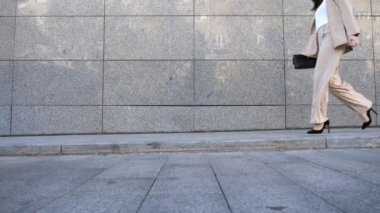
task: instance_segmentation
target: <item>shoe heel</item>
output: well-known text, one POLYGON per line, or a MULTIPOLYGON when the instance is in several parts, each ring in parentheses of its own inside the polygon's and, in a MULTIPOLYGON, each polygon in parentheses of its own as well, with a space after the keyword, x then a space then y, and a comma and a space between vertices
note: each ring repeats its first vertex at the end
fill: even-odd
POLYGON ((371 111, 375 113, 377 115, 378 115, 376 111, 371 108, 371 111))
POLYGON ((327 130, 328 128, 328 132, 330 135, 330 123, 328 119, 326 122, 327 130))

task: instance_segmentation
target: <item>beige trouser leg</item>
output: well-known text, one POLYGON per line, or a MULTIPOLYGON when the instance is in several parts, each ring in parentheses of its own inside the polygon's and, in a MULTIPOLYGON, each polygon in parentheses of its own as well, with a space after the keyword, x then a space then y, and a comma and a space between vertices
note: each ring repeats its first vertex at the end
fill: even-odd
POLYGON ((335 49, 332 44, 330 35, 328 25, 323 25, 318 31, 319 52, 316 66, 314 71, 313 94, 313 98, 310 123, 315 124, 320 124, 328 120, 327 114, 328 94, 330 88, 335 96, 349 107, 358 113, 362 117, 363 121, 367 121, 366 112, 372 106, 372 102, 361 94, 355 91, 353 87, 349 83, 345 82, 340 78, 339 71, 339 66, 340 60, 344 52, 344 47, 335 49))

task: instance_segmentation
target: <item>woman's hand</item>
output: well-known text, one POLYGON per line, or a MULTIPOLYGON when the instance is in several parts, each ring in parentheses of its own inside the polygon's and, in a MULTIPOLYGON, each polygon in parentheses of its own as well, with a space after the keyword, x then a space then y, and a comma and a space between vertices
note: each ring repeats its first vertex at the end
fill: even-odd
POLYGON ((354 36, 352 35, 348 37, 349 46, 350 46, 354 48, 358 46, 359 46, 360 42, 359 38, 358 36, 354 36))

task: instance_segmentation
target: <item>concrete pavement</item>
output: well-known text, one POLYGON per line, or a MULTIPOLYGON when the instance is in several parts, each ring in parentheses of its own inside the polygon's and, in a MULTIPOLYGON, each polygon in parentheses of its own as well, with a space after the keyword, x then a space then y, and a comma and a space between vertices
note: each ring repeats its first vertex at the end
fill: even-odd
POLYGON ((219 132, 185 133, 165 133, 143 134, 124 134, 102 135, 72 135, 48 136, 0 137, 0 155, 4 156, 21 155, 62 155, 85 154, 117 154, 151 152, 159 153, 162 152, 191 152, 226 151, 280 150, 318 149, 333 148, 373 148, 380 147, 380 128, 369 128, 363 131, 357 127, 356 129, 332 129, 332 134, 310 135, 306 134, 306 130, 259 131, 219 132))
POLYGON ((324 149, 322 150, 301 150, 281 152, 272 151, 213 153, 178 153, 111 155, 104 156, 86 155, 74 156, 0 157, 0 212, 124 212, 264 212, 324 212, 380 212, 380 149, 324 149))

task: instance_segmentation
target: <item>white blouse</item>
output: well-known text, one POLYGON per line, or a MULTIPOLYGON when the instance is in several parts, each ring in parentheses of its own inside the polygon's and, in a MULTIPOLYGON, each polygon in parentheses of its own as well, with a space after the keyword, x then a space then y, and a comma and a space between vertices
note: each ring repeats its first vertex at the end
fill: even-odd
POLYGON ((326 0, 323 0, 322 4, 320 5, 316 11, 315 16, 316 24, 316 26, 317 32, 319 28, 325 24, 329 23, 328 22, 327 9, 326 4, 326 0))

